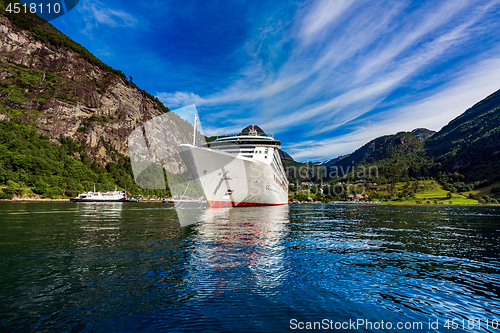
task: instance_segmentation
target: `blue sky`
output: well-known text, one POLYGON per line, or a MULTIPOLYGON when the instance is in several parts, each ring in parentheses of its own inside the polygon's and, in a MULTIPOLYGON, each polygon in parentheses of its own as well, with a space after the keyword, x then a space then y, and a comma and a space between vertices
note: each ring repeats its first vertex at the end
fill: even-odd
POLYGON ((283 142, 283 148, 297 160, 323 160, 352 152, 372 139, 380 136, 422 127, 438 130, 474 104, 500 88, 500 0, 398 1, 358 1, 354 0, 312 1, 174 1, 82 0, 73 10, 50 23, 84 46, 106 63, 132 77, 138 86, 157 96, 172 110, 192 104, 196 104, 206 136, 237 132, 250 124, 257 124, 283 142))

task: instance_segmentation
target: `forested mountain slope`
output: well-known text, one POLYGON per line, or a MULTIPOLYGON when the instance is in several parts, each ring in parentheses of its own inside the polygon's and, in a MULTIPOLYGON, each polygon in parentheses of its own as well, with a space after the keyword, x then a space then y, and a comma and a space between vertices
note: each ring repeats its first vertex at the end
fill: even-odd
POLYGON ((477 181, 486 180, 490 182, 499 179, 500 155, 500 89, 478 103, 453 120, 424 143, 430 156, 434 158, 437 163, 436 170, 443 172, 458 172, 464 174, 469 181, 477 181))

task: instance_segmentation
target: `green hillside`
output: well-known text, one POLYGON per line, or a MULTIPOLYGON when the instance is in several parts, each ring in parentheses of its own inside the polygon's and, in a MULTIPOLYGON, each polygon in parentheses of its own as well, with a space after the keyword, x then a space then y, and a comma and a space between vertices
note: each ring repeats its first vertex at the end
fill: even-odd
POLYGON ((371 141, 357 150, 348 157, 341 160, 330 166, 328 174, 335 176, 337 171, 339 176, 346 175, 344 178, 351 179, 375 178, 382 183, 403 181, 407 181, 411 179, 428 175, 429 170, 433 163, 426 154, 424 143, 420 141, 414 133, 410 132, 400 132, 396 134, 380 137, 371 141), (362 172, 361 168, 368 168, 371 166, 377 168, 378 174, 371 173, 371 175, 362 172), (356 166, 355 172, 345 172, 354 166, 356 166))
POLYGON ((0 122, 0 198, 10 198, 15 195, 40 195, 46 197, 73 197, 79 193, 93 189, 95 182, 97 191, 111 190, 117 185, 133 194, 154 195, 165 195, 165 191, 152 191, 140 190, 135 184, 128 156, 124 156, 125 149, 116 150, 120 142, 126 142, 130 129, 126 127, 126 118, 131 114, 126 106, 104 112, 101 107, 104 97, 116 99, 121 106, 120 96, 111 90, 121 85, 126 89, 139 91, 137 98, 141 103, 141 120, 145 121, 154 114, 145 112, 150 104, 164 112, 170 111, 158 99, 138 87, 120 71, 105 64, 81 45, 72 40, 36 14, 26 13, 11 13, 4 11, 8 4, 19 2, 14 0, 0 0, 0 23, 8 29, 10 38, 3 40, 2 56, 0 60, 0 119, 6 119, 0 122), (76 114, 83 108, 87 114, 60 116, 64 108, 72 108, 76 114), (17 45, 13 52, 8 43, 11 39, 22 40, 27 36, 26 43, 17 45), (43 47, 32 52, 27 51, 35 41, 43 42, 43 47), (105 125, 106 140, 102 135, 103 131, 96 129, 105 125), (69 128, 67 136, 58 134, 69 128), (98 140, 92 140, 88 139, 93 135, 98 140))
POLYGON ((457 193, 451 193, 444 188, 440 183, 435 180, 422 180, 418 181, 414 181, 397 183, 380 186, 382 191, 377 191, 374 187, 368 188, 367 192, 372 199, 390 200, 396 203, 419 204, 477 204, 478 200, 470 198, 467 194, 457 193))
MULTIPOLYGON (((105 169, 90 161, 84 150, 85 146, 81 143, 70 138, 62 137, 55 143, 47 137, 39 134, 36 130, 26 125, 20 125, 10 121, 0 121, 0 184, 6 184, 0 193, 0 198, 9 199, 14 195, 33 194, 25 189, 29 189, 36 194, 51 198, 66 197, 73 197, 84 191, 92 190, 95 182, 96 190, 103 191, 112 190, 116 186, 126 189, 132 194, 136 194, 166 196, 166 191, 140 190, 136 185, 132 175, 131 163, 128 157, 116 155, 117 163, 109 162, 105 169)), ((117 153, 110 150, 109 154, 117 153)))

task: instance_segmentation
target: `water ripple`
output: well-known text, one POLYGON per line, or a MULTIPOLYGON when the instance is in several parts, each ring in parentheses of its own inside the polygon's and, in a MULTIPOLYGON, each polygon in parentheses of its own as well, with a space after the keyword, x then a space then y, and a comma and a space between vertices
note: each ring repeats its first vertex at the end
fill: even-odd
POLYGON ((2 230, 0 237, 0 331, 166 331, 284 331, 290 329, 290 318, 305 321, 323 320, 345 321, 359 319, 398 322, 418 321, 424 323, 439 320, 441 331, 446 320, 500 320, 500 209, 492 207, 423 207, 318 205, 206 210, 199 223, 182 228, 171 206, 158 204, 101 205, 35 204, 1 204, 2 230))

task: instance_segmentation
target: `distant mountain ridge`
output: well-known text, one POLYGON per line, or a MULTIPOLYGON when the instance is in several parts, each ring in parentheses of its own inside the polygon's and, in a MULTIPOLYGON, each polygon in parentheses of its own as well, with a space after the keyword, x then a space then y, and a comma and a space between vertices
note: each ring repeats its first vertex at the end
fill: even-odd
POLYGON ((329 175, 337 175, 337 170, 347 170, 350 168, 360 168, 364 166, 377 166, 377 172, 383 177, 389 180, 394 179, 401 179, 409 177, 415 177, 421 175, 422 171, 427 169, 429 161, 426 154, 423 142, 418 139, 414 132, 400 132, 393 135, 388 135, 377 138, 364 145, 346 158, 340 160, 329 166, 330 170, 329 175))
POLYGON ((316 166, 320 166, 324 167, 329 166, 337 162, 338 161, 347 157, 351 155, 349 154, 344 154, 346 155, 341 155, 335 158, 324 161, 309 161, 303 162, 303 163, 316 166))
MULTIPOLYGON (((365 154, 371 155, 366 157, 367 161, 373 161, 380 160, 385 153, 377 150, 382 149, 386 149, 385 145, 391 138, 398 137, 402 138, 402 133, 413 133, 415 137, 419 142, 423 142, 434 135, 436 131, 431 130, 424 128, 418 128, 408 132, 401 132, 394 135, 388 135, 377 138, 371 141, 354 152, 355 153, 342 155, 335 158, 324 161, 306 161, 302 163, 315 166, 328 167, 334 165, 344 165, 350 163, 359 163, 366 159, 359 157, 365 154), (341 160, 345 161, 340 162, 341 160)), ((393 145, 398 143, 391 142, 392 146, 393 145)), ((403 144, 404 139, 401 143, 403 144)))

